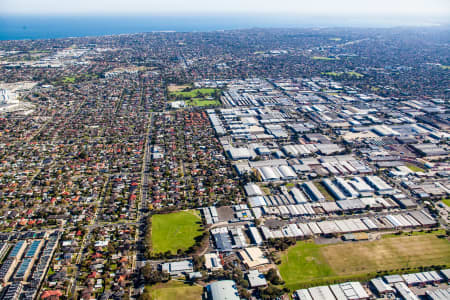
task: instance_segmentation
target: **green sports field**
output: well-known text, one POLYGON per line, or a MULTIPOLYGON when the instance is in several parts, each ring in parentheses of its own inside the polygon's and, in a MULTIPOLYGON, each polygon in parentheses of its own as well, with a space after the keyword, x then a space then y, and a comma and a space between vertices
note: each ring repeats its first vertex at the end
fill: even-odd
POLYGON ((310 58, 314 59, 312 60, 316 60, 329 61, 338 60, 338 58, 329 57, 321 56, 314 56, 310 58))
POLYGON ((286 251, 282 254, 281 263, 279 270, 282 277, 288 287, 294 285, 298 282, 305 282, 319 278, 326 277, 334 275, 334 273, 330 266, 321 252, 323 246, 315 244, 314 242, 297 242, 297 244, 286 251))
POLYGON ((375 241, 351 243, 341 243, 329 245, 318 245, 311 241, 298 243, 281 254, 281 263, 279 270, 288 288, 295 289, 315 285, 325 284, 337 281, 355 280, 377 276, 376 271, 392 271, 397 274, 423 266, 442 265, 450 266, 450 242, 442 238, 438 238, 436 234, 422 234, 424 235, 392 237, 375 241))
POLYGON ((169 97, 171 101, 178 100, 184 100, 188 106, 196 106, 200 107, 211 106, 217 106, 221 104, 220 100, 218 98, 220 93, 220 89, 207 88, 193 89, 189 90, 189 85, 187 89, 180 90, 176 90, 172 87, 169 91, 169 97))
POLYGON ((195 237, 202 235, 201 220, 198 211, 193 210, 164 214, 152 215, 152 253, 163 253, 170 250, 173 254, 176 254, 178 249, 186 250, 195 244, 195 237))
POLYGON ((170 300, 174 299, 193 300, 201 299, 203 290, 202 287, 195 285, 189 285, 182 282, 174 281, 170 281, 168 282, 146 287, 145 293, 150 295, 150 299, 155 300, 170 300))
POLYGON ((210 88, 203 88, 199 89, 193 89, 190 91, 179 91, 171 92, 169 93, 176 96, 179 95, 185 97, 193 98, 197 96, 197 95, 210 96, 214 95, 216 89, 210 88))
POLYGON ((338 77, 345 75, 350 76, 348 77, 353 77, 360 78, 364 77, 364 75, 360 73, 354 71, 351 71, 347 72, 323 72, 322 74, 331 76, 338 77))
POLYGON ((209 100, 201 99, 193 98, 195 99, 189 100, 187 101, 187 105, 193 106, 197 106, 201 107, 206 106, 216 106, 221 104, 219 100, 209 100))

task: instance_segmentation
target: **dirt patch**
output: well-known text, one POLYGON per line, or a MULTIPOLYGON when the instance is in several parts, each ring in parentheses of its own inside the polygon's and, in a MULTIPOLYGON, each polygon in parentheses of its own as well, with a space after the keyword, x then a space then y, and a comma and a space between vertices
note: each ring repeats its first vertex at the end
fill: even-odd
POLYGON ((169 85, 168 87, 168 91, 171 92, 179 92, 185 89, 186 88, 191 87, 188 85, 169 85))

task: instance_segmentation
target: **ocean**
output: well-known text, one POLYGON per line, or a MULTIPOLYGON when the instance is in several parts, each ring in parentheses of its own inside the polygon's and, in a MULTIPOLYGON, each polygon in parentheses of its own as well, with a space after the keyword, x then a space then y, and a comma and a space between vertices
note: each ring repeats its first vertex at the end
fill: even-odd
POLYGON ((69 37, 97 36, 119 34, 161 31, 176 31, 183 32, 206 31, 248 28, 255 27, 266 27, 270 24, 275 27, 279 22, 270 22, 257 18, 244 18, 237 16, 222 17, 212 16, 66 16, 62 17, 52 16, 7 16, 5 17, 0 17, 0 40, 35 39, 49 39, 69 37))
POLYGON ((160 31, 172 31, 185 32, 208 31, 238 29, 259 28, 327 27, 341 27, 345 26, 356 27, 385 27, 402 25, 401 20, 395 19, 390 21, 385 19, 381 20, 362 18, 357 18, 298 16, 238 15, 164 16, 160 15, 148 16, 23 16, 0 16, 0 40, 41 39, 50 39, 71 37, 95 36, 160 31))

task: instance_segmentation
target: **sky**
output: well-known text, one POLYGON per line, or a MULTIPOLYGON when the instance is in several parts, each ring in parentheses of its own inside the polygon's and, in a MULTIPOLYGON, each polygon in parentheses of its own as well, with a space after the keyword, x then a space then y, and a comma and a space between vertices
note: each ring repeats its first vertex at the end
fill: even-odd
POLYGON ((450 17, 450 0, 0 0, 0 15, 22 14, 41 15, 90 15, 94 14, 101 15, 120 14, 199 14, 273 14, 307 15, 328 16, 354 16, 359 15, 382 16, 427 17, 450 17))

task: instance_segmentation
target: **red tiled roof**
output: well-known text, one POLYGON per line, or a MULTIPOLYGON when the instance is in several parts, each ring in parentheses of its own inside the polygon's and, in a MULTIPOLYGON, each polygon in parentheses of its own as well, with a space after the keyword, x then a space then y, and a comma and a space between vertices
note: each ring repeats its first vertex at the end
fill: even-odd
POLYGON ((61 291, 59 290, 46 290, 48 291, 44 291, 41 296, 41 299, 44 299, 50 297, 55 297, 55 296, 59 298, 60 297, 63 295, 61 291))

